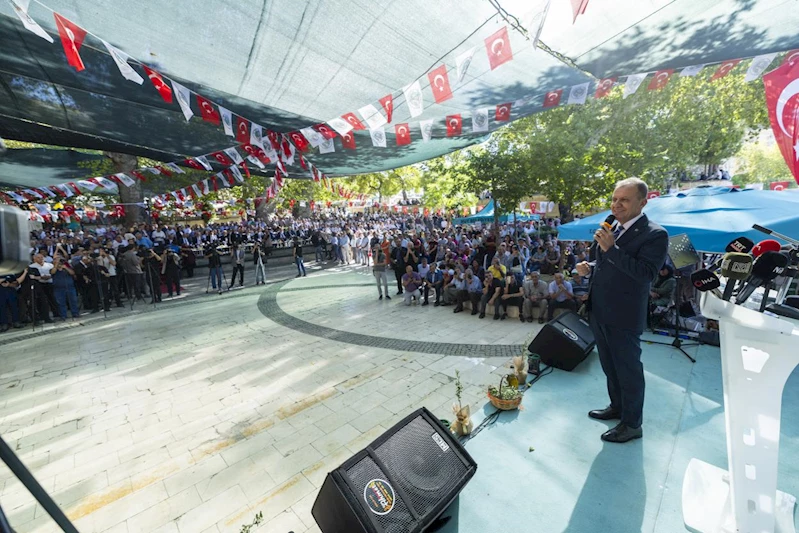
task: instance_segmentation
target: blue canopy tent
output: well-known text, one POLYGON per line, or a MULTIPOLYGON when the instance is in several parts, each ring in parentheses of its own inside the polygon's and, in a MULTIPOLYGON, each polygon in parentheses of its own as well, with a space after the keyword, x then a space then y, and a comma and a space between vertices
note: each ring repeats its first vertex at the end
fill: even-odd
MULTIPOLYGON (((490 223, 494 222, 495 208, 495 204, 493 199, 478 212, 475 215, 453 219, 453 224, 457 225, 472 224, 477 222, 490 223)), ((515 220, 524 222, 539 219, 538 215, 519 214, 515 214, 515 220)), ((514 222, 514 214, 508 214, 500 215, 499 219, 500 223, 514 222)))
MULTIPOLYGON (((670 235, 686 233, 698 251, 723 253, 727 244, 736 237, 743 235, 757 242, 769 237, 751 228, 753 224, 759 224, 782 234, 799 239, 799 195, 776 191, 738 190, 725 187, 702 187, 650 200, 644 210, 649 218, 666 228, 670 235)), ((592 240, 594 232, 611 211, 604 212, 563 225, 559 230, 559 238, 563 240, 592 240)))

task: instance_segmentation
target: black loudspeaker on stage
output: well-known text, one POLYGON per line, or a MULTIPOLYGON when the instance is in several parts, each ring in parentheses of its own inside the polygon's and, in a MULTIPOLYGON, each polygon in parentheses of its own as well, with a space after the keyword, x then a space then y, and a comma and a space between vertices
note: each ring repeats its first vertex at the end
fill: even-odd
POLYGON ((580 363, 585 360, 594 347, 595 343, 594 337, 589 324, 574 312, 567 312, 554 319, 545 325, 529 346, 527 350, 540 356, 542 363, 562 370, 571 371, 580 363))
POLYGON ((419 533, 425 531, 451 503, 476 472, 476 463, 449 431, 427 409, 423 408, 412 413, 328 475, 312 508, 312 514, 322 533, 419 533))

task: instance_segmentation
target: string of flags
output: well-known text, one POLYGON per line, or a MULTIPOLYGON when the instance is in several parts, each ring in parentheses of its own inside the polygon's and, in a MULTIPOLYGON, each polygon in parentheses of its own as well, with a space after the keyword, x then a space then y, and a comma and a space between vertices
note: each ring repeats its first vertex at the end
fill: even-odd
MULTIPOLYGON (((145 78, 130 63, 140 66, 163 101, 168 104, 177 103, 187 122, 195 116, 194 108, 198 109, 202 120, 214 126, 223 128, 226 135, 234 138, 236 146, 158 166, 47 187, 23 189, 0 194, 6 202, 29 202, 57 196, 66 198, 86 192, 114 193, 119 185, 131 186, 137 180, 146 181, 144 173, 162 174, 183 173, 181 166, 213 172, 212 160, 225 168, 209 179, 167 194, 172 195, 210 190, 199 186, 208 183, 219 187, 244 173, 249 178, 249 171, 244 159, 262 169, 269 165, 275 165, 275 185, 289 176, 287 166, 298 166, 317 182, 327 176, 306 157, 311 147, 323 155, 337 151, 335 141, 338 137, 344 150, 357 150, 353 131, 368 129, 373 147, 388 147, 386 126, 393 124, 394 146, 408 146, 419 136, 424 143, 432 140, 434 124, 439 124, 442 118, 392 124, 395 112, 394 95, 403 94, 411 119, 420 116, 425 108, 425 95, 419 79, 397 91, 388 94, 378 100, 382 112, 372 103, 327 121, 285 133, 277 132, 260 125, 191 90, 143 63, 53 11, 60 39, 68 64, 78 72, 86 69, 79 53, 86 37, 90 35, 100 40, 126 80, 142 85, 145 78)), ((463 136, 465 119, 471 118, 471 133, 488 133, 492 125, 498 127, 511 120, 516 109, 535 102, 542 95, 534 94, 512 101, 443 117, 447 137, 463 136)), ((675 68, 600 79, 593 88, 593 98, 598 99, 607 96, 613 87, 624 84, 623 97, 627 98, 636 93, 650 74, 655 74, 646 87, 650 92, 663 89, 675 73, 675 68)), ((484 39, 483 43, 489 68, 493 70, 515 59, 506 25, 484 39)), ((544 109, 560 106, 568 90, 567 105, 584 105, 589 97, 591 84, 587 82, 570 87, 555 89, 544 94, 540 103, 544 109)), ((452 72, 445 63, 427 72, 428 88, 436 105, 453 98, 452 72)), ((53 44, 53 38, 29 15, 27 0, 9 0, 25 28, 53 44)), ((778 54, 772 53, 753 57, 744 80, 748 82, 759 78, 778 54)), ((477 46, 457 55, 454 76, 455 83, 462 83, 475 58, 477 46)), ((711 81, 723 78, 740 63, 741 58, 721 62, 712 76, 711 81)), ((574 19, 585 12, 589 0, 572 0, 574 19)), ((707 65, 688 66, 680 71, 681 76, 697 76, 707 65)))

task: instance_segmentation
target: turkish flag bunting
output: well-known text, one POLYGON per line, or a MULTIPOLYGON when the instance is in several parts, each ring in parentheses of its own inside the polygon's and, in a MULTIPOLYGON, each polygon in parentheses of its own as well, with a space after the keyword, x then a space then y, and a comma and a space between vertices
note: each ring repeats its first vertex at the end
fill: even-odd
POLYGON ((267 130, 267 136, 273 149, 277 152, 280 148, 279 137, 277 132, 271 130, 267 130))
POLYGON ((554 107, 559 105, 562 95, 563 89, 557 89, 559 90, 549 92, 546 94, 544 104, 543 102, 543 107, 546 108, 554 107))
POLYGON ((212 187, 215 192, 219 190, 219 185, 217 177, 217 175, 215 175, 211 177, 211 179, 212 187))
POLYGON ((647 199, 653 199, 661 196, 661 195, 660 191, 649 191, 647 195, 647 199))
POLYGON ((226 179, 226 186, 230 187, 234 182, 235 178, 233 172, 229 169, 225 169, 221 172, 226 179))
POLYGON ((114 210, 114 216, 118 218, 121 218, 125 216, 125 210, 124 206, 119 204, 116 204, 113 206, 114 210))
POLYGON ((782 64, 789 63, 792 68, 796 63, 799 62, 799 49, 795 49, 786 53, 782 64))
POLYGON ((660 90, 664 88, 667 84, 671 76, 674 72, 674 69, 667 69, 665 70, 657 71, 654 77, 648 86, 648 90, 660 90))
POLYGON ((276 172, 275 175, 275 183, 276 183, 278 187, 282 188, 283 186, 283 177, 280 175, 281 174, 276 172))
POLYGON ((782 191, 787 190, 791 182, 787 181, 780 181, 778 182, 771 182, 770 185, 770 190, 777 191, 782 191))
POLYGON ((571 0, 573 11, 573 24, 578 16, 585 13, 589 0, 571 0))
POLYGON ((504 104, 497 105, 495 115, 495 121, 508 121, 510 117, 511 108, 513 103, 506 103, 504 104))
POLYGON ((388 94, 379 100, 382 106, 386 113, 388 123, 392 123, 393 107, 393 94, 388 94))
POLYGON ((239 165, 242 169, 244 172, 247 179, 250 179, 250 173, 247 165, 246 162, 242 161, 239 165))
POLYGON ((721 64, 714 74, 711 78, 711 82, 724 77, 725 77, 732 69, 740 63, 740 59, 735 60, 727 61, 721 64))
POLYGON ((309 143, 305 137, 298 131, 296 131, 289 134, 290 139, 292 143, 296 146, 296 148, 302 152, 306 151, 309 145, 309 143))
POLYGON ((485 39, 485 44, 491 71, 505 63, 513 59, 513 55, 508 34, 507 27, 504 26, 492 35, 485 39))
POLYGON ((217 126, 219 126, 221 122, 221 118, 219 112, 214 107, 211 101, 204 98, 198 94, 196 97, 201 113, 203 120, 207 121, 217 126))
POLYGON ((265 164, 271 163, 271 160, 261 148, 255 145, 247 143, 241 145, 244 150, 250 155, 256 158, 265 164))
POLYGON ((436 103, 441 103, 452 98, 452 92, 448 77, 446 64, 443 64, 427 74, 434 97, 436 103))
POLYGON ((327 140, 334 139, 337 134, 332 128, 325 124, 319 124, 313 127, 313 129, 318 132, 327 140))
POLYGON ((163 166, 157 166, 153 168, 155 168, 159 170, 159 171, 167 176, 172 176, 172 172, 168 170, 163 166))
POLYGON ((399 146, 410 144, 411 141, 409 125, 407 123, 395 125, 396 141, 396 145, 399 146))
POLYGON ((196 170, 204 170, 204 167, 197 161, 193 159, 186 159, 185 161, 184 159, 184 164, 196 170))
POLYGON ((86 181, 89 181, 101 188, 105 188, 105 186, 97 179, 99 178, 90 178, 86 181))
POLYGON ((220 152, 215 152, 210 155, 221 164, 227 166, 233 165, 234 163, 224 152, 218 151, 220 152))
POLYGON ((146 181, 146 178, 141 172, 134 170, 129 173, 135 176, 135 177, 141 181, 146 181))
POLYGON ((172 90, 164 80, 161 74, 151 69, 145 65, 142 65, 151 82, 166 103, 171 104, 173 101, 172 90))
POLYGON ((238 116, 236 118, 236 138, 237 142, 244 144, 250 142, 250 131, 249 122, 242 117, 238 116))
POLYGON ((318 183, 321 179, 321 172, 315 167, 313 167, 312 170, 313 180, 318 183))
POLYGON ((78 72, 83 71, 85 67, 79 52, 87 32, 67 19, 57 13, 54 13, 55 20, 65 54, 69 65, 75 68, 78 72))
POLYGON ((301 154, 299 157, 300 166, 305 170, 308 170, 308 167, 305 159, 301 154))
POLYGON ((192 186, 188 188, 188 191, 194 200, 198 199, 199 191, 197 184, 193 184, 192 186))
POLYGON ((342 143, 345 148, 353 150, 356 150, 356 145, 353 132, 351 131, 342 136, 342 143))
POLYGON ((597 86, 595 94, 595 98, 599 99, 604 97, 608 95, 612 89, 616 81, 616 78, 605 78, 600 81, 597 86))
POLYGON ((770 121, 775 138, 785 161, 795 179, 799 184, 799 95, 799 63, 784 62, 781 66, 763 76, 766 100, 770 121))
POLYGON ((352 125, 354 129, 359 130, 364 130, 366 129, 362 122, 360 121, 354 113, 347 113, 341 117, 352 125))
POLYGON ((51 185, 50 190, 56 193, 60 196, 65 197, 67 196, 65 192, 63 190, 56 186, 52 186, 51 185))
POLYGON ((446 117, 447 136, 450 137, 460 135, 462 131, 462 118, 460 114, 450 115, 446 117))

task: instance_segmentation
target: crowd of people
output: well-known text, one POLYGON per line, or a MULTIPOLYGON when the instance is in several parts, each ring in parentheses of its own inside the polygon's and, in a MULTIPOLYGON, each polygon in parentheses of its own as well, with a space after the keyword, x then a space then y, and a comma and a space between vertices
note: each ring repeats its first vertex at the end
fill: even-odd
POLYGON ((486 225, 455 226, 443 217, 384 213, 347 213, 339 210, 309 217, 273 216, 267 221, 252 220, 208 225, 143 223, 127 228, 119 226, 69 227, 57 223, 31 233, 31 265, 20 274, 4 277, 0 283, 0 332, 32 322, 41 324, 124 306, 123 302, 142 301, 159 302, 165 296, 181 295, 181 279, 192 278, 199 259, 207 260, 209 283, 217 294, 237 283, 244 287, 244 264, 251 261, 255 268, 255 285, 264 284, 266 259, 275 248, 291 248, 298 277, 307 275, 303 248, 313 248, 314 259, 318 264, 359 265, 372 269, 378 284, 379 299, 390 299, 387 279, 391 276, 406 304, 454 306, 454 313, 463 311, 465 302, 471 302, 472 313, 484 318, 486 309, 494 309, 494 320, 506 319, 508 307, 518 306, 520 319, 545 321, 559 308, 579 311, 587 295, 588 281, 575 273, 574 266, 587 258, 587 243, 561 243, 556 238, 557 219, 501 225, 497 235, 486 225), (230 256, 231 277, 228 286, 223 270, 222 256, 230 256))

